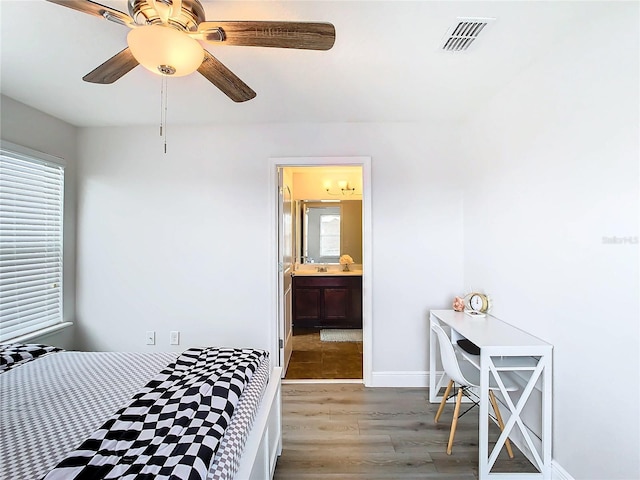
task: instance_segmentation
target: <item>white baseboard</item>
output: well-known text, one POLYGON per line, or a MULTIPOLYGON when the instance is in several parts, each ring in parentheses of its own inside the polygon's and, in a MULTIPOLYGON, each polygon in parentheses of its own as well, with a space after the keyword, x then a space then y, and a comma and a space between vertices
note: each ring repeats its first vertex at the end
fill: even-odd
POLYGON ((371 384, 366 386, 377 387, 429 387, 429 371, 394 371, 392 372, 372 372, 371 379, 371 384))
POLYGON ((554 460, 552 460, 551 465, 552 480, 576 480, 554 460))

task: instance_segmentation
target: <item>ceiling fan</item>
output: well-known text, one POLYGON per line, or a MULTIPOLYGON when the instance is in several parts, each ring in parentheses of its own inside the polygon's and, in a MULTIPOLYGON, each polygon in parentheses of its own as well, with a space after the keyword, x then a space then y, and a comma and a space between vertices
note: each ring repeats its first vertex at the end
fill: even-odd
POLYGON ((206 50, 199 41, 217 45, 251 46, 319 50, 329 50, 335 42, 335 28, 331 23, 311 22, 264 21, 206 21, 204 9, 199 0, 128 0, 128 14, 89 0, 47 0, 47 1, 105 19, 132 28, 127 37, 128 46, 83 77, 84 81, 103 84, 113 83, 140 64, 154 73, 177 76, 190 74, 196 70, 235 102, 244 102, 255 97, 256 93, 231 71, 206 50))

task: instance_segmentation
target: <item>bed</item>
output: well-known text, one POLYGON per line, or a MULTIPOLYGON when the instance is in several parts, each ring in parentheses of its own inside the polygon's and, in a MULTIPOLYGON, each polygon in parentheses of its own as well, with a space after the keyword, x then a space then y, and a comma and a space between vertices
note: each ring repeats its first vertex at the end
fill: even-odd
POLYGON ((62 351, 48 345, 0 345, 0 478, 50 480, 82 478, 242 480, 273 478, 277 457, 281 452, 280 401, 280 368, 270 369, 268 352, 252 349, 224 348, 206 348, 190 349, 182 353, 130 353, 62 351))

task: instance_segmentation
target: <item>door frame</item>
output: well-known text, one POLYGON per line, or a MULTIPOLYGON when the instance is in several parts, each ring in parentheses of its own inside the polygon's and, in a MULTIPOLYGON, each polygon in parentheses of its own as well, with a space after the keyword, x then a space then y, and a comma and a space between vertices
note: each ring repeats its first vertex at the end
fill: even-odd
POLYGON ((373 369, 372 360, 373 329, 372 306, 372 280, 373 276, 372 255, 372 210, 371 187, 371 157, 365 156, 341 156, 339 157, 271 157, 268 162, 269 174, 268 191, 269 199, 268 203, 270 223, 270 278, 269 282, 271 295, 270 332, 271 358, 279 362, 279 343, 278 280, 279 272, 278 231, 279 214, 278 209, 278 167, 311 166, 362 166, 363 244, 363 276, 362 280, 363 290, 363 383, 367 386, 371 386, 373 369))

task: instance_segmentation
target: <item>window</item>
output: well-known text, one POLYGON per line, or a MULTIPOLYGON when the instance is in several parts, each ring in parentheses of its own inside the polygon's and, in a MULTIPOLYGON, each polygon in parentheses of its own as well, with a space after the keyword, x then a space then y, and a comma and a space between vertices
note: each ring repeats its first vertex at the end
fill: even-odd
POLYGON ((3 145, 0 151, 0 342, 16 338, 62 322, 62 268, 64 170, 62 166, 52 162, 47 155, 12 146, 7 148, 3 145))
POLYGON ((322 214, 320 217, 320 256, 323 257, 340 256, 340 214, 322 214))

